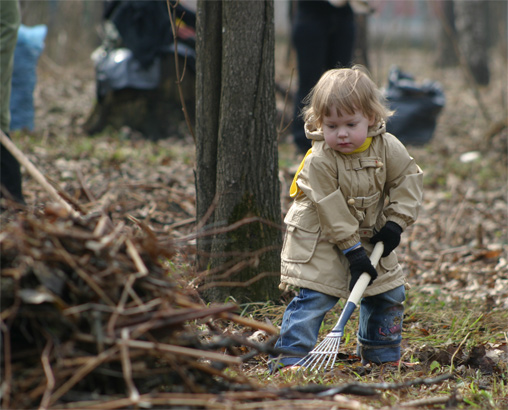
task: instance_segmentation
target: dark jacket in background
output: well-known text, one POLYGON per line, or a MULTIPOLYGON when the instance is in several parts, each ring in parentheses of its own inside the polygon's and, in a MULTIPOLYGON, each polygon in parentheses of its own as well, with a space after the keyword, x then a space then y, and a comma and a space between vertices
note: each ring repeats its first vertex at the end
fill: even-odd
MULTIPOLYGON (((129 0, 125 1, 115 0, 109 0, 105 2, 104 19, 112 21, 122 38, 123 46, 131 50, 135 59, 137 59, 144 68, 148 67, 159 53, 171 44, 173 38, 166 1, 159 1, 129 0)), ((177 18, 181 18, 184 23, 194 28, 196 23, 196 18, 195 13, 181 5, 177 4, 175 10, 177 18)))

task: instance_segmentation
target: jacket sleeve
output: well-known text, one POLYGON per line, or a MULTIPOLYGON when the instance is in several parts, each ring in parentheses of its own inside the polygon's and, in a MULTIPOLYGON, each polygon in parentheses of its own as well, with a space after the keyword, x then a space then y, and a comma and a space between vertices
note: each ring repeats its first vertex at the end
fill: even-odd
POLYGON ((322 238, 326 239, 335 244, 342 250, 347 249, 360 241, 359 231, 358 233, 359 224, 358 220, 352 215, 338 184, 338 179, 336 162, 329 159, 323 156, 314 155, 310 155, 307 159, 297 181, 298 186, 303 192, 315 205, 319 220, 322 233, 322 238))
POLYGON ((387 176, 385 187, 388 198, 388 203, 384 210, 384 214, 388 222, 392 221, 400 225, 404 230, 416 220, 423 201, 423 172, 412 157, 411 157, 402 143, 393 137, 388 146, 386 157, 387 169, 387 176))

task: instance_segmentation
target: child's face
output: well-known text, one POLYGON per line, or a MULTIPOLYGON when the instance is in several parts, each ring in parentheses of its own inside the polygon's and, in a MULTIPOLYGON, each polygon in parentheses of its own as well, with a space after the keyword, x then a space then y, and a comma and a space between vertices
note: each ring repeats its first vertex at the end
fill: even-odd
POLYGON ((345 113, 339 116, 335 107, 331 107, 330 114, 323 117, 323 123, 322 125, 325 141, 329 147, 341 153, 347 154, 352 152, 361 146, 366 140, 369 126, 373 126, 374 118, 370 119, 365 116, 361 111, 357 110, 353 115, 345 113))

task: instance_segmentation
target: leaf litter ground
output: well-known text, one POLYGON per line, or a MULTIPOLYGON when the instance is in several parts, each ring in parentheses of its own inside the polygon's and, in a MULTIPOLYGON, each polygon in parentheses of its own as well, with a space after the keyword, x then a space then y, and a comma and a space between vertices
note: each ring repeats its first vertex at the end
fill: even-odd
MULTIPOLYGON (((508 268, 507 255, 507 190, 506 67, 493 59, 493 84, 479 92, 492 120, 486 121, 472 90, 466 86, 459 68, 422 71, 422 56, 409 51, 397 56, 403 68, 422 78, 439 79, 448 100, 431 143, 423 147, 408 147, 425 172, 425 202, 418 222, 404 234, 400 255, 411 287, 406 304, 403 359, 411 366, 362 366, 355 355, 355 318, 350 322, 341 347, 340 362, 334 371, 323 375, 267 374, 265 353, 243 356, 244 364, 216 369, 213 353, 220 352, 234 359, 253 352, 270 339, 268 322, 279 326, 284 307, 277 304, 252 304, 241 307, 242 316, 235 314, 231 305, 211 308, 203 305, 188 279, 192 274, 195 217, 192 139, 147 140, 129 128, 92 137, 83 135, 80 126, 93 104, 94 80, 89 71, 72 70, 54 73, 42 64, 36 95, 37 131, 13 134, 14 141, 50 181, 54 181, 70 203, 80 208, 87 218, 76 225, 58 207, 48 206, 48 194, 29 176, 24 174, 24 187, 28 208, 16 213, 2 213, 2 332, 26 341, 36 333, 41 341, 3 347, 3 404, 60 408, 85 402, 89 408, 126 408, 136 403, 162 408, 336 408, 455 407, 507 408, 507 379, 508 268), (195 349, 202 357, 187 356, 185 348, 179 356, 170 346, 195 349), (66 300, 58 300, 60 286, 67 288, 66 300), (170 263, 161 263, 158 256, 165 253, 170 263), (151 275, 141 275, 144 266, 151 275), (20 327, 11 327, 20 318, 20 327)), ((287 187, 300 160, 287 135, 280 136, 281 205, 284 213, 290 204, 287 187)), ((328 317, 322 331, 325 335, 340 313, 340 305, 328 317)), ((281 296, 284 304, 292 297, 290 293, 281 296)), ((288 79, 280 74, 279 83, 288 79)))

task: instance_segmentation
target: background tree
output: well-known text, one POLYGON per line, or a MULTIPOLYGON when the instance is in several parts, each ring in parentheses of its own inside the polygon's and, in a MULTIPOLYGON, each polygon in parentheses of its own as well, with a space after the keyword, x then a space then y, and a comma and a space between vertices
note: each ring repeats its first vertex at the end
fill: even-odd
POLYGON ((197 242, 199 269, 209 269, 202 292, 207 300, 222 301, 232 295, 238 302, 275 300, 278 296, 277 288, 280 260, 281 230, 280 188, 278 177, 278 148, 275 124, 276 120, 274 70, 274 0, 254 1, 213 1, 199 0, 197 11, 196 141, 197 147, 196 169, 197 218, 203 226, 202 233, 197 242), (204 235, 211 229, 220 229, 213 235, 204 235), (228 286, 216 286, 216 282, 227 282, 228 286), (234 229, 227 228, 236 223, 241 226, 234 229))
POLYGON ((447 67, 458 65, 458 59, 457 52, 454 47, 454 41, 456 41, 457 33, 455 25, 454 2, 452 1, 443 1, 433 6, 435 9, 441 22, 437 45, 436 56, 436 62, 438 66, 447 67))
POLYGON ((468 1, 454 1, 455 25, 459 34, 458 39, 460 48, 465 57, 474 80, 481 85, 488 85, 490 78, 488 32, 488 24, 487 20, 488 2, 481 0, 472 0, 468 1))
MULTIPOLYGON (((488 85, 490 78, 490 47, 496 42, 492 40, 492 32, 502 35, 498 36, 503 38, 500 16, 505 16, 507 12, 494 3, 481 0, 472 0, 468 1, 456 0, 454 1, 445 1, 438 3, 434 6, 441 21, 441 34, 439 40, 437 52, 437 64, 443 66, 452 66, 460 62, 470 73, 471 80, 480 85, 488 85)), ((494 34, 494 38, 499 37, 494 34)))

